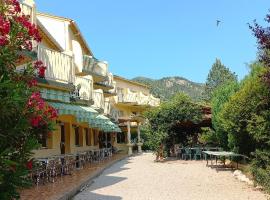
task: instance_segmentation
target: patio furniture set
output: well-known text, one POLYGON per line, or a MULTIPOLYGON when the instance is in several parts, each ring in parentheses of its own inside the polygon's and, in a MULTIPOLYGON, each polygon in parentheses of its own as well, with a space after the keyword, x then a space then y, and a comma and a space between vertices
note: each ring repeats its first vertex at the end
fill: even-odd
POLYGON ((183 148, 179 148, 177 152, 177 157, 184 160, 191 160, 206 159, 206 155, 202 152, 205 151, 221 151, 222 149, 218 147, 181 147, 183 148))
POLYGON ((54 183, 57 177, 61 177, 65 175, 71 175, 76 168, 78 170, 84 168, 87 164, 98 163, 107 159, 112 156, 112 148, 104 148, 102 149, 98 149, 80 152, 73 154, 63 154, 49 157, 45 158, 36 158, 34 161, 34 165, 32 170, 31 170, 29 175, 32 179, 35 184, 38 185, 41 183, 44 184, 50 182, 54 183))
POLYGON ((223 151, 222 148, 218 147, 186 147, 182 148, 179 148, 176 156, 184 160, 194 160, 203 159, 207 161, 207 164, 205 165, 209 166, 209 158, 211 162, 211 166, 213 166, 213 160, 215 160, 216 166, 219 158, 222 162, 224 167, 225 165, 226 158, 227 159, 236 161, 236 168, 238 168, 238 164, 239 158, 242 159, 246 159, 247 157, 241 154, 238 154, 233 152, 223 151))

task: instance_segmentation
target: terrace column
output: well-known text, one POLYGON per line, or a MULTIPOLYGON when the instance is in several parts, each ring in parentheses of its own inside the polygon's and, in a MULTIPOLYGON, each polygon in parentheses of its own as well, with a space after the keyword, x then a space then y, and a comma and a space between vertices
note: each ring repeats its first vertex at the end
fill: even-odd
POLYGON ((138 153, 142 153, 142 146, 143 144, 141 142, 140 127, 140 123, 138 121, 137 123, 137 127, 138 141, 137 145, 138 147, 138 153))
POLYGON ((127 124, 127 135, 128 145, 127 143, 128 149, 128 155, 132 155, 132 146, 134 145, 131 144, 131 140, 130 125, 130 121, 128 121, 127 124))

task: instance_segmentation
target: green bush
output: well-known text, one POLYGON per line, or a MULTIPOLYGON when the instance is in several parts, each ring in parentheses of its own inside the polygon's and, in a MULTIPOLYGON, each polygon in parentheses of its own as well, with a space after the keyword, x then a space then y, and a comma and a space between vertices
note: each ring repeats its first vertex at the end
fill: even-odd
POLYGON ((253 153, 254 158, 252 159, 251 166, 251 171, 255 181, 261 185, 269 192, 270 192, 270 149, 266 150, 256 150, 255 153, 253 153))

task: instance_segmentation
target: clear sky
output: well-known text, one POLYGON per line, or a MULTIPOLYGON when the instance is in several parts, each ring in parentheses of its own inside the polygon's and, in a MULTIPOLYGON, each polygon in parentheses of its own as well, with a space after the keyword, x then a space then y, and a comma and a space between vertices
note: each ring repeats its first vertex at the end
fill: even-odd
POLYGON ((99 59, 109 61, 109 69, 115 74, 130 78, 138 76, 145 76, 151 78, 159 78, 167 76, 182 76, 196 82, 205 82, 208 72, 216 58, 220 58, 223 63, 238 75, 241 80, 248 72, 247 64, 256 59, 256 41, 246 23, 251 22, 255 19, 260 23, 264 24, 263 20, 270 7, 270 0, 264 0, 148 0, 56 0, 52 1, 44 0, 36 0, 38 11, 75 19, 94 54, 99 59), (216 26, 216 19, 221 21, 220 26, 216 26))

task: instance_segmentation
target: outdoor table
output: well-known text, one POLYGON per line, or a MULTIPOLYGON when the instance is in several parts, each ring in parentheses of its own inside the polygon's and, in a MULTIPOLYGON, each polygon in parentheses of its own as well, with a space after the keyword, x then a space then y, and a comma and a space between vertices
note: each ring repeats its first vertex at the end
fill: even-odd
MULTIPOLYGON (((217 163, 217 158, 220 157, 229 157, 231 160, 231 157, 246 157, 243 155, 232 152, 222 151, 203 151, 203 153, 209 155, 211 159, 211 166, 212 164, 212 157, 215 156, 216 160, 216 165, 217 163)), ((208 165, 208 159, 206 159, 207 161, 207 167, 208 165)), ((238 160, 237 162, 237 170, 238 168, 238 160)), ((224 166, 225 164, 225 159, 224 161, 224 166)))

